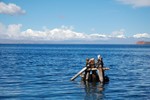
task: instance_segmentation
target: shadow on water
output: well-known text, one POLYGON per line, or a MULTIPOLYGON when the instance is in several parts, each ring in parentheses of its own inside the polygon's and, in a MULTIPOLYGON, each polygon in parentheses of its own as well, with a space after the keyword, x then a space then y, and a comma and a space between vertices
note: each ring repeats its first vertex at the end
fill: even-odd
POLYGON ((103 83, 105 84, 98 82, 87 82, 81 81, 81 85, 84 87, 86 95, 85 93, 85 95, 84 100, 103 100, 105 96, 105 89, 107 89, 107 87, 108 83, 103 83))

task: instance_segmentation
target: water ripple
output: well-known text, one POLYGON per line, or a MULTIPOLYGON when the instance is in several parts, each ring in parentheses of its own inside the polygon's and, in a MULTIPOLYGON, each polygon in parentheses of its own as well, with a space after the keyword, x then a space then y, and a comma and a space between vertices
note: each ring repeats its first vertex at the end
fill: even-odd
POLYGON ((85 100, 104 100, 102 99, 111 100, 121 100, 128 99, 130 100, 135 99, 142 100, 146 100, 150 99, 150 88, 149 90, 150 84, 150 74, 149 76, 150 70, 150 61, 149 63, 150 55, 150 46, 146 45, 141 46, 139 45, 31 45, 5 45, 1 44, 0 47, 0 99, 10 99, 14 100, 27 99, 45 99, 58 100, 62 99, 85 100), (88 57, 92 57, 97 58, 98 53, 102 55, 104 61, 104 65, 111 69, 105 73, 109 76, 110 82, 106 84, 94 83, 87 83, 81 82, 79 77, 71 83, 70 78, 75 74, 82 68, 85 66, 85 59, 88 57))

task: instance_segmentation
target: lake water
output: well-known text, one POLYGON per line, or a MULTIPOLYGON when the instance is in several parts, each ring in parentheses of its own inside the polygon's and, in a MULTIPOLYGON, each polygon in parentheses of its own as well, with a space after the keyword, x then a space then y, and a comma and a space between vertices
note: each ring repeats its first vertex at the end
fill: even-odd
POLYGON ((19 45, 13 44, 0 44, 0 99, 19 100, 26 99, 30 100, 31 99, 39 100, 43 99, 48 100, 62 100, 60 99, 67 100, 134 100, 132 99, 141 100, 150 100, 150 45, 47 45, 17 44, 19 45), (81 81, 80 76, 74 81, 70 81, 70 78, 73 76, 85 66, 85 59, 94 57, 96 60, 99 53, 103 57, 104 65, 110 68, 106 73, 110 80, 108 84, 92 83, 85 83, 81 81))

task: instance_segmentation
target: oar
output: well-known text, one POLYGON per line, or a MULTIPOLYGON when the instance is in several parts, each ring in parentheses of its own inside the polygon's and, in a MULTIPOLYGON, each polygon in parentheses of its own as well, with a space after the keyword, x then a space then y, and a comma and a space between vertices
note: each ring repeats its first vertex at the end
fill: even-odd
POLYGON ((71 78, 71 82, 72 81, 76 78, 88 68, 86 67, 85 67, 81 70, 75 75, 71 78))
POLYGON ((98 75, 100 82, 104 83, 102 82, 104 82, 104 71, 102 67, 98 67, 98 75))

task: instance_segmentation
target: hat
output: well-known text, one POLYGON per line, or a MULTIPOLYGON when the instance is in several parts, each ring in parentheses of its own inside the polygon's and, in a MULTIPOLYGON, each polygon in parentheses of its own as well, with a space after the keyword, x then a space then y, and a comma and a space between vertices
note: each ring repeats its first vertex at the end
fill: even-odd
POLYGON ((101 55, 96 56, 99 58, 97 59, 101 58, 101 55))

